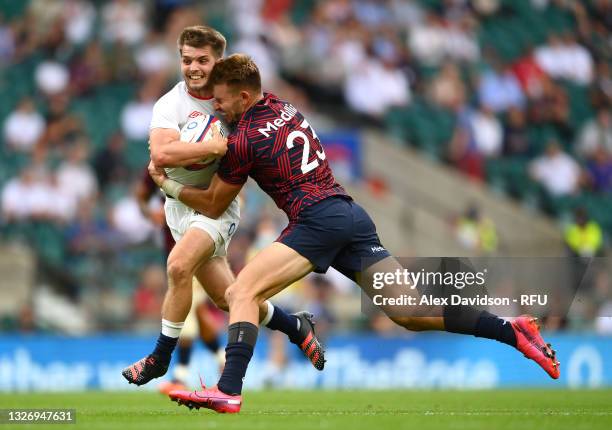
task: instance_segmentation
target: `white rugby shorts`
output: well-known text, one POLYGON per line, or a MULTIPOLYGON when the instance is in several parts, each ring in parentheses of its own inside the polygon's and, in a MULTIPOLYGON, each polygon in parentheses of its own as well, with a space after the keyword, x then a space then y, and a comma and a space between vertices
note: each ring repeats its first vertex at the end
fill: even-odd
POLYGON ((238 227, 240 218, 240 209, 238 199, 234 199, 225 212, 218 219, 211 219, 197 212, 176 199, 167 198, 164 205, 166 220, 167 224, 175 241, 178 242, 189 228, 198 228, 209 234, 215 245, 215 250, 212 257, 223 257, 227 255, 227 250, 232 236, 238 227))

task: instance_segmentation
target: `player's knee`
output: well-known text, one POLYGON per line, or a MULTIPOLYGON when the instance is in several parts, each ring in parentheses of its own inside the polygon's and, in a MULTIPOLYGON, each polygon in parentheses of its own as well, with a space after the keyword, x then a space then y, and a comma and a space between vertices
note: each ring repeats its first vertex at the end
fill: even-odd
POLYGON ((225 293, 225 300, 228 306, 228 307, 236 303, 253 301, 255 298, 251 293, 251 289, 245 285, 238 282, 233 282, 227 289, 225 293))
POLYGON ((422 319, 418 317, 390 317, 391 320, 397 324, 409 330, 414 331, 421 331, 425 330, 422 319))
POLYGON ((184 262, 179 259, 169 259, 167 265, 167 272, 169 279, 173 282, 170 284, 185 283, 189 282, 189 287, 191 288, 192 271, 190 269, 184 262))

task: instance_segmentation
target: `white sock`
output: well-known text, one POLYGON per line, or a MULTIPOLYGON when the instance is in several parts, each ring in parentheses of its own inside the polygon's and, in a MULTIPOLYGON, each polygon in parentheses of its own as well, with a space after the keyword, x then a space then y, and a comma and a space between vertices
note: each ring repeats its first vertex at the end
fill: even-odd
POLYGON ((173 322, 163 319, 162 320, 162 324, 161 333, 166 336, 173 338, 178 338, 182 329, 184 325, 184 322, 173 322))
POLYGON ((261 325, 266 326, 271 321, 274 311, 274 307, 270 301, 266 300, 265 302, 267 305, 267 313, 265 318, 261 321, 261 325))

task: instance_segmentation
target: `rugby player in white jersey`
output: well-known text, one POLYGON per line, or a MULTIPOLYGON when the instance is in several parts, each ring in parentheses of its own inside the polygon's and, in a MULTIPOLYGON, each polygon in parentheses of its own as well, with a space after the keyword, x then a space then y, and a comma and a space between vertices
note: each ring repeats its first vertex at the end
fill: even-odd
MULTIPOLYGON (((167 260, 168 287, 162 309, 162 329, 152 353, 123 370, 122 375, 131 383, 142 385, 166 373, 174 349, 192 303, 192 279, 194 275, 218 307, 227 311, 228 307, 224 293, 235 280, 226 259, 227 247, 239 223, 240 211, 238 202, 236 198, 217 220, 206 217, 168 196, 165 203, 166 221, 176 242, 167 260)), ((207 85, 209 75, 216 61, 223 56, 226 44, 224 36, 214 29, 204 26, 194 26, 183 29, 178 39, 178 45, 183 79, 155 103, 150 129, 151 160, 158 167, 163 167, 170 178, 179 183, 206 189, 218 167, 219 160, 227 151, 227 140, 215 130, 211 139, 201 143, 189 144, 180 140, 180 131, 187 121, 200 115, 214 115, 212 92, 207 85)), ((259 306, 259 320, 270 329, 282 331, 302 350, 317 369, 323 370, 324 361, 320 356, 314 357, 312 350, 322 350, 314 334, 314 326, 309 313, 303 312, 291 315, 266 301, 259 306), (313 348, 313 337, 319 347, 313 348)), ((167 196, 175 194, 170 190, 164 190, 167 196)), ((222 125, 222 130, 227 133, 226 127, 222 125)))

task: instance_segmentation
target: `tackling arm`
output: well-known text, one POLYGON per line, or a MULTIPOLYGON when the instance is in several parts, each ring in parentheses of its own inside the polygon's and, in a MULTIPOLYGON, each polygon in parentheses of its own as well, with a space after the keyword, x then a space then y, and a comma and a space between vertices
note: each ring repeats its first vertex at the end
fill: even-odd
POLYGON ((222 181, 216 173, 212 179, 210 185, 205 191, 191 186, 186 186, 182 188, 178 196, 179 200, 196 211, 210 218, 217 218, 222 215, 241 190, 244 184, 236 185, 222 181))
POLYGON ((150 133, 150 146, 151 158, 155 165, 159 167, 178 167, 187 166, 201 161, 202 159, 213 156, 219 158, 223 156, 227 150, 227 140, 213 127, 213 137, 204 144, 189 144, 185 142, 181 142, 179 132, 173 129, 165 128, 153 128, 150 133))
POLYGON ((164 192, 174 198, 178 198, 181 202, 207 217, 215 219, 222 215, 240 191, 244 184, 237 185, 228 183, 221 180, 217 174, 213 175, 210 185, 207 189, 200 189, 195 187, 183 185, 173 180, 167 178, 163 169, 156 167, 153 161, 149 164, 149 172, 152 178, 158 186, 162 188, 164 192))

